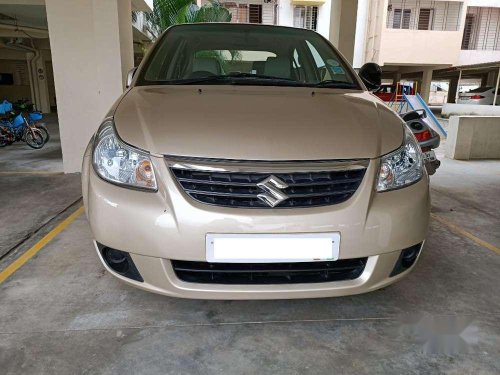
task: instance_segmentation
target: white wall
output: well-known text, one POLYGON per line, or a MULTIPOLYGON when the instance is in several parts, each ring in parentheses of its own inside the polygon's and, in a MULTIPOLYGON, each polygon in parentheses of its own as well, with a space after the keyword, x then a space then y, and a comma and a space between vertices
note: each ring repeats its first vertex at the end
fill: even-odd
POLYGON ((500 159, 500 117, 494 116, 452 116, 449 123, 448 134, 445 150, 446 157, 460 160, 481 159, 500 159))
POLYGON ((367 26, 368 14, 369 0, 358 0, 357 16, 355 38, 355 42, 353 60, 353 68, 360 68, 365 62, 365 50, 366 42, 367 26))
POLYGON ((292 5, 290 0, 287 0, 283 1, 279 1, 278 8, 278 25, 284 26, 288 26, 293 27, 293 5, 292 5))
POLYGON ((330 29, 330 22, 331 4, 331 0, 327 0, 324 4, 318 7, 318 15, 317 32, 319 33, 327 39, 329 39, 330 29))
POLYGON ((496 62, 500 61, 500 51, 496 50, 461 50, 459 54, 459 58, 457 64, 459 66, 464 65, 468 65, 484 63, 491 62, 496 62))
POLYGON ((466 0, 467 6, 489 7, 500 7, 500 1, 498 0, 466 0))

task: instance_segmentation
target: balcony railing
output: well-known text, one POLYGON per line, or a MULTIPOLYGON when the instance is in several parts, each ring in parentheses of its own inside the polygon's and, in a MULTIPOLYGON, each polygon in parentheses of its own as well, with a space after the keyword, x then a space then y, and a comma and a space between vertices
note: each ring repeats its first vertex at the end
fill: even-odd
POLYGON ((453 31, 458 31, 460 28, 460 21, 463 2, 448 1, 414 0, 389 0, 387 12, 387 19, 386 28, 393 29, 424 30, 453 31))

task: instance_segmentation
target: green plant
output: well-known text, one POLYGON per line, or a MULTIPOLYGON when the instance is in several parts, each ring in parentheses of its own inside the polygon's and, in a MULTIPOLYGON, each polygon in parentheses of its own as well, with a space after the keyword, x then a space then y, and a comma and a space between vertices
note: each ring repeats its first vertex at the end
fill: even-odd
POLYGON ((153 7, 153 12, 147 15, 149 21, 154 32, 158 35, 169 27, 176 24, 187 23, 212 22, 231 22, 231 14, 227 9, 223 7, 219 0, 209 0, 209 3, 199 7, 196 4, 193 0, 154 0, 153 7))

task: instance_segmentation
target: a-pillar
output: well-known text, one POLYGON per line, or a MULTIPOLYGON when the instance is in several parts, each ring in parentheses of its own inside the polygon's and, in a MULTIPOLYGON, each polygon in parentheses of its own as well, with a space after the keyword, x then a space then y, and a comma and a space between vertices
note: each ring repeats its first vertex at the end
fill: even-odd
POLYGON ((427 69, 423 71, 423 74, 420 89, 420 94, 425 102, 427 103, 429 102, 431 85, 432 81, 433 71, 432 69, 427 69))
POLYGON ((68 173, 80 171, 83 153, 92 135, 100 124, 110 107, 123 92, 127 71, 133 67, 133 53, 131 7, 131 0, 72 0, 70 5, 67 0, 45 0, 46 7, 54 75, 63 159, 64 172, 68 173))

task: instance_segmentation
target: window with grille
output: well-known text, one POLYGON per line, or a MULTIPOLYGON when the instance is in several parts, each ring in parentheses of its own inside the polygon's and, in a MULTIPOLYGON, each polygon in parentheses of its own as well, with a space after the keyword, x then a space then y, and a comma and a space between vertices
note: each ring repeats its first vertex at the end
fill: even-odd
POLYGON ((464 32, 462 42, 462 49, 471 50, 500 50, 500 8, 486 7, 468 7, 468 11, 464 27, 464 32))
POLYGON ((409 29, 411 16, 411 10, 409 9, 394 9, 393 26, 394 29, 409 29))
POLYGON ((262 5, 260 4, 249 4, 249 18, 248 22, 251 23, 256 23, 261 24, 262 22, 262 5))
POLYGON ((308 29, 316 31, 317 30, 318 6, 295 6, 294 11, 294 27, 308 29))
POLYGON ((462 47, 460 48, 467 50, 471 46, 472 34, 474 27, 475 14, 468 14, 467 13, 464 27, 464 31, 462 43, 462 47))
POLYGON ((421 8, 419 12, 418 26, 418 30, 432 30, 433 12, 434 14, 433 9, 429 8, 421 8))

